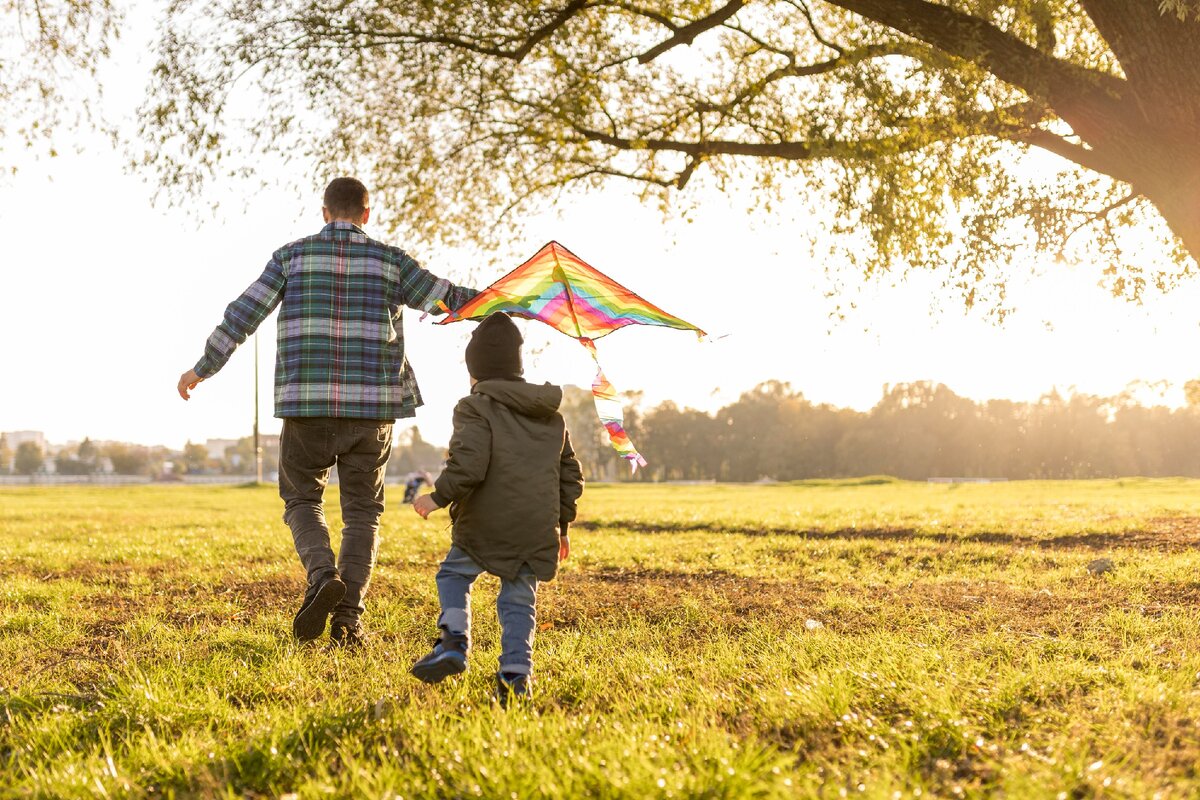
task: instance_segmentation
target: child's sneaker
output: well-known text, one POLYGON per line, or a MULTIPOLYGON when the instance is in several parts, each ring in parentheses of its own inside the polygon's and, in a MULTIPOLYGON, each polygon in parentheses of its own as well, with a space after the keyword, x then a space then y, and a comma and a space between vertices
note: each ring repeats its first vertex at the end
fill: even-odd
POLYGON ((414 664, 410 670, 411 674, 424 682, 432 684, 438 683, 448 677, 464 672, 467 667, 466 651, 467 647, 465 638, 448 636, 444 636, 434 642, 433 650, 414 664))
POLYGON ((531 697, 529 675, 499 672, 496 675, 497 689, 497 698, 501 706, 507 708, 511 702, 528 701, 531 697))

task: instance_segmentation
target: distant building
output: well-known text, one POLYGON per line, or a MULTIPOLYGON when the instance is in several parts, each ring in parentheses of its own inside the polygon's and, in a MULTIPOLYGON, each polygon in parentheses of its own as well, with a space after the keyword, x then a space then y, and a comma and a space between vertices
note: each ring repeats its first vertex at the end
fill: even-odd
POLYGON ((236 445, 238 441, 237 439, 207 439, 205 445, 209 458, 216 460, 224 460, 227 449, 236 445))
MULTIPOLYGON (((252 448, 243 447, 243 452, 226 453, 249 436, 242 439, 207 439, 204 445, 209 459, 214 461, 225 462, 231 469, 253 471, 254 465, 253 457, 242 454, 252 452, 252 448)), ((279 434, 260 434, 260 445, 266 472, 270 472, 275 469, 278 461, 279 445, 279 434)))
POLYGON ((47 446, 44 433, 40 431, 30 431, 12 431, 4 432, 9 448, 15 453, 21 444, 27 442, 32 442, 36 444, 43 453, 47 452, 47 446))
MULTIPOLYGON (((11 454, 15 455, 21 445, 28 442, 36 445, 44 457, 44 462, 38 472, 53 473, 56 469, 53 456, 48 446, 43 432, 27 430, 23 431, 10 431, 2 432, 11 454)), ((11 464, 10 469, 16 469, 11 464)))

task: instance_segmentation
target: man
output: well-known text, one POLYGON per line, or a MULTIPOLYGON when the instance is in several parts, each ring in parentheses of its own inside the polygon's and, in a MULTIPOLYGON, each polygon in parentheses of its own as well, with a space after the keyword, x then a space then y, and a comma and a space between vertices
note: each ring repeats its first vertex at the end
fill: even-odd
POLYGON ((260 278, 226 308, 224 318, 207 341, 203 357, 179 379, 178 392, 186 401, 197 384, 219 372, 235 350, 281 302, 275 377, 275 415, 284 420, 280 443, 279 492, 285 503, 284 520, 289 526, 309 584, 293 625, 294 636, 303 642, 320 638, 332 613, 331 640, 341 646, 362 644, 365 634, 360 618, 376 555, 376 535, 384 504, 384 477, 395 419, 412 417, 422 402, 415 376, 406 359, 402 326, 402 307, 437 313, 439 301, 454 310, 475 295, 477 291, 455 285, 424 270, 402 250, 371 239, 361 230, 371 216, 367 188, 355 178, 336 178, 325 190, 323 215, 326 225, 320 232, 277 249, 260 278), (344 525, 340 552, 335 563, 323 510, 323 493, 333 466, 337 465, 344 525))

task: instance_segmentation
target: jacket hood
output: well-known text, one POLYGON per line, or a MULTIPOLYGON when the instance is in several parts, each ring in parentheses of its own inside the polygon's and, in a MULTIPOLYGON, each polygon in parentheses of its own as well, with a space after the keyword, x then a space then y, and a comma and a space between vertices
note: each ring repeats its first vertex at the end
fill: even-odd
POLYGON ((475 384, 471 392, 481 394, 504 405, 517 413, 534 418, 547 418, 557 412, 562 402, 562 388, 548 383, 538 385, 516 380, 484 380, 475 384))

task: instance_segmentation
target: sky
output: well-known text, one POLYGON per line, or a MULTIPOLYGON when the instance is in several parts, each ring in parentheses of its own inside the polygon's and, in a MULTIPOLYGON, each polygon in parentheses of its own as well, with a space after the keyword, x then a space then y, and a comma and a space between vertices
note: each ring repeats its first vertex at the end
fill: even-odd
MULTIPOLYGON (((712 412, 764 380, 785 380, 811 400, 868 410, 886 385, 923 379, 941 382, 967 397, 1033 400, 1050 389, 1114 395, 1135 380, 1170 382, 1162 401, 1182 404, 1182 382, 1200 375, 1192 354, 1200 343, 1200 284, 1194 281, 1136 306, 1114 298, 1097 285, 1098 269, 1087 264, 1036 263, 1008 287, 1014 312, 1001 326, 979 310, 968 312, 931 275, 869 281, 812 257, 807 239, 813 228, 808 197, 755 211, 746 193, 703 189, 690 220, 670 218, 638 201, 631 186, 615 183, 524 219, 524 234, 497 267, 474 262, 468 254, 440 248, 410 251, 428 270, 457 282, 482 287, 556 238, 586 261, 663 308, 709 331, 705 342, 687 332, 647 327, 626 328, 597 343, 607 376, 619 390, 643 390, 646 406, 668 400, 712 412), (856 307, 838 318, 838 285, 849 286, 856 307)), ((254 354, 250 341, 185 404, 174 391, 180 374, 194 365, 226 305, 257 277, 274 248, 320 229, 320 185, 299 197, 282 174, 277 188, 246 193, 246 187, 212 182, 193 208, 169 208, 153 201, 154 188, 125 168, 126 157, 105 138, 81 129, 69 134, 58 158, 17 156, 18 173, 0 179, 0 220, 7 235, 0 256, 0 431, 42 430, 52 443, 90 438, 170 445, 250 434, 253 417, 254 354)), ((404 318, 408 352, 427 402, 414 421, 431 442, 448 439, 452 406, 469 388, 462 355, 470 323, 439 327, 409 311, 404 318)), ((148 17, 135 11, 105 75, 105 112, 110 118, 132 120, 150 62, 148 17)), ((590 386, 595 364, 581 345, 535 322, 523 323, 527 339, 526 369, 529 380, 590 386)), ((273 316, 259 331, 262 431, 278 432, 270 403, 275 341, 273 316)), ((405 247, 370 224, 367 233, 405 247)))

